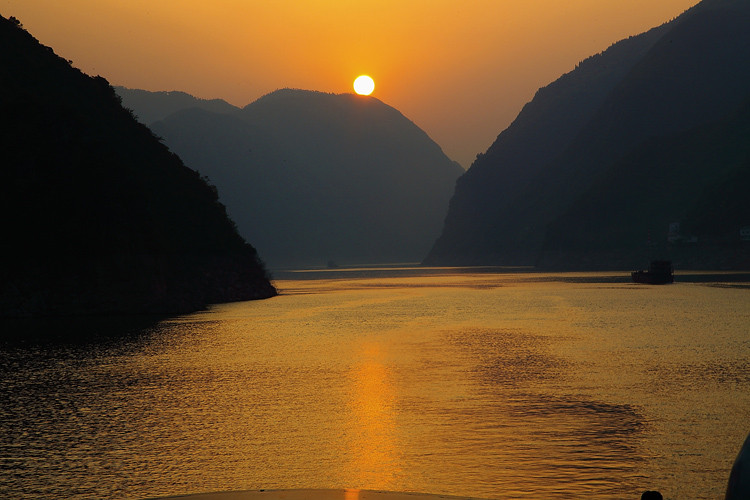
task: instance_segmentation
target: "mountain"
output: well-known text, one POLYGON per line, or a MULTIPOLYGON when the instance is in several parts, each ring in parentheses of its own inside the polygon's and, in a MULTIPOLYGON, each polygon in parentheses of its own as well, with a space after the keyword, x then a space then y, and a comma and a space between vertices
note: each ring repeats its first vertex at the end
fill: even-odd
POLYGON ((154 92, 137 89, 132 89, 120 86, 114 86, 115 91, 120 97, 125 108, 138 111, 133 113, 141 123, 148 124, 163 119, 172 114, 183 109, 198 108, 218 113, 233 113, 240 109, 220 99, 201 99, 180 91, 168 91, 154 92))
MULTIPOLYGON (((622 212, 624 219, 618 222, 623 233, 634 234, 651 223, 637 210, 630 210, 630 193, 643 191, 641 185, 615 183, 617 168, 628 168, 628 160, 655 140, 671 138, 725 119, 742 108, 750 93, 750 3, 738 0, 705 0, 668 24, 615 44, 606 51, 583 62, 574 70, 540 91, 512 123, 458 181, 442 234, 424 262, 432 264, 465 264, 546 265, 561 268, 631 265, 628 255, 636 259, 632 241, 603 253, 586 245, 608 226, 587 225, 588 218, 604 224, 615 223, 604 216, 622 212), (561 235, 562 228, 570 226, 574 212, 579 218, 576 234, 561 235), (612 190, 598 196, 599 204, 589 204, 604 183, 612 190), (588 206, 580 199, 589 195, 588 206), (592 213, 581 212, 585 204, 592 213)), ((711 162, 689 172, 678 172, 668 182, 706 189, 713 176, 711 162)), ((652 228, 652 237, 638 240, 665 243, 669 225, 652 228)), ((654 164, 650 179, 664 178, 664 163, 654 164)), ((660 220, 679 211, 670 209, 663 213, 648 213, 650 221, 660 220)), ((667 257, 671 248, 664 247, 658 252, 667 257)), ((699 203, 697 193, 687 203, 699 203)), ((739 240, 739 225, 733 230, 739 240)), ((690 261, 699 266, 695 255, 690 261)), ((640 256, 650 253, 646 247, 640 256)), ((733 265, 742 265, 741 257, 733 265)))
POLYGON ((558 218, 548 227, 545 245, 537 264, 543 267, 561 267, 567 262, 583 262, 598 268, 607 264, 621 267, 632 265, 635 259, 644 264, 655 254, 667 256, 684 268, 720 269, 750 267, 750 255, 740 238, 739 229, 750 224, 750 198, 746 195, 750 182, 750 99, 723 119, 674 136, 651 138, 632 150, 609 169, 558 218))
POLYGON ((3 235, 0 245, 0 316, 31 316, 123 313, 172 313, 196 310, 210 303, 268 297, 276 294, 255 251, 238 234, 223 205, 218 202, 217 192, 155 138, 149 129, 136 121, 104 78, 84 75, 37 41, 14 19, 0 18, 0 128, 3 182, 0 186, 0 210, 3 235))
POLYGON ((455 182, 464 169, 447 158, 438 145, 397 110, 372 97, 283 89, 264 96, 236 113, 222 114, 195 108, 182 110, 150 126, 170 148, 214 183, 242 235, 254 242, 268 264, 273 267, 318 266, 333 261, 339 264, 359 264, 420 261, 438 235, 455 182))

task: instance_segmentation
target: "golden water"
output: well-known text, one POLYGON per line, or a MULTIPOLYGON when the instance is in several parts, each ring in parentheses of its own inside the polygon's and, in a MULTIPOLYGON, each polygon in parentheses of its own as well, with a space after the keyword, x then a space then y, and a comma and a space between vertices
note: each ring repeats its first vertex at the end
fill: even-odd
MULTIPOLYGON (((604 274, 523 274, 442 272, 383 273, 353 272, 301 273, 298 279, 277 280, 282 296, 265 301, 217 305, 208 311, 164 321, 129 336, 69 343, 18 342, 3 345, 0 372, 0 498, 133 498, 206 491, 271 488, 353 488, 413 491, 494 498, 638 498, 644 489, 658 489, 668 498, 722 498, 730 465, 750 427, 750 289, 744 284, 682 283, 666 286, 635 285, 604 274)), ((105 334, 107 321, 94 324, 105 334)))

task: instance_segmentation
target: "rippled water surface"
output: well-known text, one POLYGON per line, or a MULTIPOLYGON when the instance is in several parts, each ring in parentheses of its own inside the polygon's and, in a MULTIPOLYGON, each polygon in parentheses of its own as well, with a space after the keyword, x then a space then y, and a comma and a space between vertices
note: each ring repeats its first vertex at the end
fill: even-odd
POLYGON ((439 493, 494 498, 638 498, 644 489, 660 489, 666 498, 722 498, 730 466, 750 427, 750 290, 746 283, 717 283, 715 279, 656 286, 636 285, 606 274, 516 274, 409 270, 405 271, 291 273, 276 281, 283 294, 271 300, 220 305, 201 313, 150 323, 108 319, 2 323, 17 339, 0 346, 0 498, 130 498, 220 490, 275 488, 360 488, 439 493), (51 341, 58 333, 77 332, 77 341, 51 341))

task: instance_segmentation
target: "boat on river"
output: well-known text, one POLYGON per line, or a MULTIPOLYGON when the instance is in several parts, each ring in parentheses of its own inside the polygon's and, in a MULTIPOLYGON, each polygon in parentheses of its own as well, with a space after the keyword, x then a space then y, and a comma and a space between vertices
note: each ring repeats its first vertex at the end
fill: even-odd
POLYGON ((631 274, 632 278, 635 283, 650 284, 666 284, 674 282, 674 271, 671 261, 663 260, 650 261, 648 270, 643 270, 633 271, 631 274))

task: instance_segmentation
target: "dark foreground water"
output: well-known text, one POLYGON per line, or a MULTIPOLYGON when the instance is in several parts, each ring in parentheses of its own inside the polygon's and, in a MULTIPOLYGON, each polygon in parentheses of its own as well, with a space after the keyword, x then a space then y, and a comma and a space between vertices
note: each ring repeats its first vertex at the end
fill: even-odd
POLYGON ((284 295, 267 301, 218 305, 205 312, 161 321, 92 320, 2 323, 5 335, 12 331, 17 339, 0 346, 0 498, 142 498, 160 495, 223 490, 273 488, 355 488, 426 492, 496 498, 638 498, 644 489, 657 489, 672 499, 722 498, 731 463, 750 428, 750 290, 747 282, 720 283, 721 277, 659 286, 636 285, 606 274, 518 274, 380 270, 290 274, 276 283, 284 295), (76 332, 76 341, 51 341, 61 332, 76 332))

